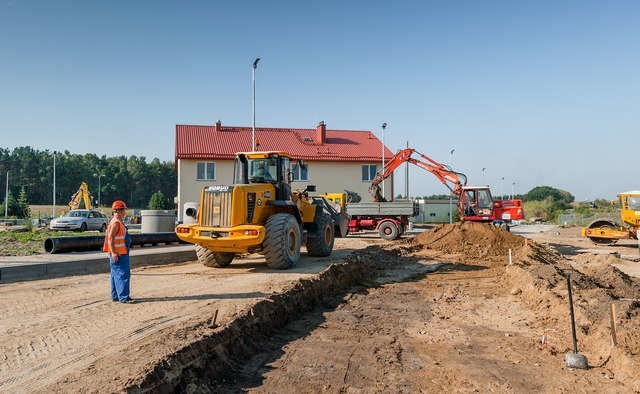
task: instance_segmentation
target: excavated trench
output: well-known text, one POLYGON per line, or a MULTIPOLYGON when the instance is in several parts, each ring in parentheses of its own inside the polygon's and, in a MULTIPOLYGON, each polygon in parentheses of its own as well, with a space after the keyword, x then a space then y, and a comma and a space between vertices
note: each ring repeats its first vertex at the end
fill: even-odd
POLYGON ((384 274, 390 280, 401 280, 416 276, 422 276, 437 269, 441 264, 421 264, 414 258, 400 256, 397 251, 386 251, 374 245, 349 257, 344 262, 333 264, 315 278, 300 280, 285 291, 262 300, 243 312, 228 324, 217 328, 213 333, 187 346, 157 363, 141 382, 130 382, 127 391, 139 393, 150 392, 194 392, 207 392, 229 380, 251 357, 263 351, 273 339, 272 333, 317 307, 334 308, 347 291, 356 287, 363 289, 377 286, 376 278, 384 274), (401 270, 402 274, 394 274, 394 266, 401 270))
MULTIPOLYGON (((392 247, 372 246, 351 256, 341 263, 334 264, 312 279, 298 281, 285 291, 262 300, 224 326, 215 328, 207 335, 157 363, 142 380, 128 382, 127 392, 217 392, 229 387, 239 387, 257 377, 242 375, 248 360, 259 360, 266 365, 263 353, 280 354, 287 343, 310 333, 323 322, 322 313, 317 310, 330 311, 340 306, 348 292, 366 292, 384 283, 418 281, 428 273, 440 270, 445 277, 451 270, 485 271, 498 295, 511 294, 530 310, 545 316, 545 323, 563 327, 567 308, 564 274, 570 271, 577 291, 576 311, 582 344, 598 356, 593 365, 616 374, 619 379, 633 379, 637 355, 640 350, 639 310, 640 283, 607 264, 595 272, 583 272, 574 268, 558 253, 547 247, 489 226, 467 223, 440 227, 392 247), (608 307, 615 302, 618 306, 618 346, 611 349, 608 334, 608 307), (293 321, 303 320, 302 330, 282 334, 282 329, 293 321), (514 265, 507 265, 505 255, 512 252, 514 265), (460 264, 461 261, 473 261, 473 265, 460 264)), ((553 358, 568 351, 568 330, 565 326, 556 335, 565 339, 545 349, 553 358)))

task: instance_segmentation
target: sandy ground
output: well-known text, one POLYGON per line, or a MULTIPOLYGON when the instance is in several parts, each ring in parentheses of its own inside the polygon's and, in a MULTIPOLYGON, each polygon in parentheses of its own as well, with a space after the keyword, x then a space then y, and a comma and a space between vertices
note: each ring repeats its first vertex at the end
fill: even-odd
POLYGON ((133 274, 133 296, 141 302, 129 306, 110 302, 108 296, 108 275, 91 275, 0 285, 0 333, 0 392, 57 392, 170 391, 199 392, 468 392, 640 392, 640 283, 615 267, 628 265, 628 273, 637 268, 637 246, 595 247, 578 238, 579 229, 522 228, 528 239, 493 228, 456 225, 441 226, 410 239, 388 242, 365 236, 337 239, 336 250, 330 259, 304 258, 295 270, 269 271, 258 255, 234 263, 227 269, 207 269, 196 262, 135 270, 133 274), (572 350, 565 272, 573 275, 579 352, 589 357, 589 370, 570 370, 564 365, 564 354, 572 350), (616 346, 611 342, 610 319, 611 304, 616 307, 616 346), (509 248, 512 252, 512 265, 508 261, 509 248))

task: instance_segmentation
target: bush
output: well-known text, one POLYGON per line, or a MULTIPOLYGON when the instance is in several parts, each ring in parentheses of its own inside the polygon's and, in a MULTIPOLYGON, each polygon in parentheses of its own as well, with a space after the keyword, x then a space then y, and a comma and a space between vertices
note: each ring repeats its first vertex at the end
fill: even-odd
POLYGON ((173 209, 173 204, 164 195, 160 190, 151 196, 148 206, 149 209, 154 210, 164 210, 173 209))

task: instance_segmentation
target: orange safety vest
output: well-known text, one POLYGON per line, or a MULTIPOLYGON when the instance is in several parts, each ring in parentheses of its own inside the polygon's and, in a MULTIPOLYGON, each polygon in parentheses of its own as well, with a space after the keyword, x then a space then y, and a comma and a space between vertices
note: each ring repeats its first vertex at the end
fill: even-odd
POLYGON ((129 253, 125 241, 126 230, 124 224, 115 218, 111 220, 111 221, 106 232, 103 248, 103 251, 107 252, 111 251, 109 247, 110 233, 111 226, 115 224, 119 224, 119 229, 114 238, 114 244, 115 252, 119 255, 124 255, 129 253))

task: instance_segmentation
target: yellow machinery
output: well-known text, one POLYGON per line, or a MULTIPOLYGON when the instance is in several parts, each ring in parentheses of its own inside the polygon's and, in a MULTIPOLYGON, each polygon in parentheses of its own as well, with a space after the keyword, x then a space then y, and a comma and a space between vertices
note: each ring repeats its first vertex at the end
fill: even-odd
POLYGON ((91 199, 91 195, 89 191, 88 186, 86 182, 82 182, 80 187, 77 192, 72 195, 72 199, 68 204, 70 210, 75 210, 80 208, 80 203, 84 201, 85 209, 92 209, 91 199))
POLYGON ((582 229, 582 235, 589 238, 594 242, 600 244, 613 244, 619 239, 637 239, 640 226, 640 191, 630 191, 618 194, 621 206, 621 220, 624 225, 621 226, 608 219, 598 219, 594 221, 587 227, 582 229))
POLYGON ((290 170, 292 158, 288 153, 271 151, 237 153, 235 163, 233 185, 206 186, 202 189, 199 205, 196 214, 197 224, 179 224, 175 231, 180 239, 195 244, 198 258, 204 265, 212 267, 227 267, 238 254, 255 252, 263 254, 269 267, 279 269, 288 269, 299 261, 301 245, 305 244, 310 256, 327 256, 331 254, 334 242, 334 223, 325 200, 309 197, 307 193, 315 191, 315 185, 310 185, 304 190, 291 190, 292 174, 290 170))

